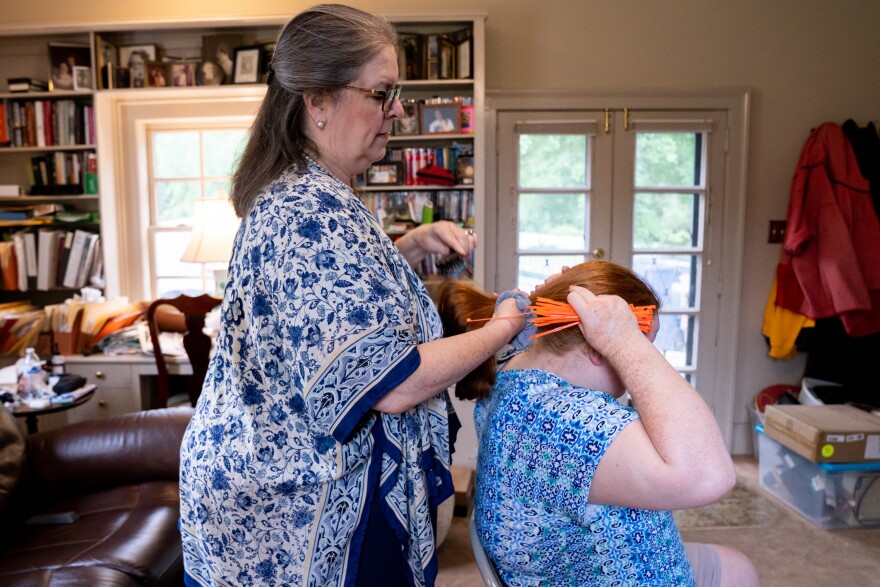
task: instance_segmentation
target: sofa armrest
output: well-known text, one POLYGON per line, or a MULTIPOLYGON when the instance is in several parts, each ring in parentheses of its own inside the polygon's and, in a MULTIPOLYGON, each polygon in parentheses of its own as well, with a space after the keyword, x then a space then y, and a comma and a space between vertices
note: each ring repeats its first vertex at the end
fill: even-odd
POLYGON ((179 473, 179 453, 183 435, 193 411, 190 407, 151 410, 86 421, 42 433, 33 434, 27 438, 27 461, 31 478, 41 492, 56 491, 63 487, 64 493, 80 493, 108 487, 154 480, 177 480, 179 473))

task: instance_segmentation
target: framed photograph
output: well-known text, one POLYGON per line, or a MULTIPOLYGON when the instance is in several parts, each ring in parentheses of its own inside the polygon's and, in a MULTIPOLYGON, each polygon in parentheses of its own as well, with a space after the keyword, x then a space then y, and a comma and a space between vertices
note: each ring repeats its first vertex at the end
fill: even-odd
POLYGON ((451 40, 442 36, 438 38, 439 46, 439 79, 456 79, 456 47, 451 40))
POLYGON ((200 86, 207 86, 224 84, 225 74, 222 68, 215 61, 203 61, 198 65, 196 73, 196 84, 200 86))
MULTIPOLYGON (((202 62, 211 61, 219 66, 223 72, 223 83, 232 83, 235 51, 242 43, 240 35, 232 34, 221 34, 217 35, 207 35, 202 37, 202 62)), ((212 84, 202 84, 205 85, 214 85, 212 84)))
POLYGON ((95 52, 96 66, 98 73, 97 80, 99 89, 110 89, 114 87, 114 69, 118 67, 118 51, 116 45, 109 42, 100 35, 95 34, 95 52))
POLYGON ((469 134, 474 133, 474 106, 471 102, 470 104, 462 104, 460 107, 460 132, 462 133, 469 134))
POLYGON ((474 181, 474 158, 470 155, 464 155, 458 157, 456 161, 456 175, 458 183, 464 185, 473 185, 474 181))
POLYGON ((171 85, 175 87, 189 87, 195 85, 196 73, 198 62, 194 61, 188 61, 184 62, 179 62, 170 64, 171 85))
POLYGON ((246 83, 258 83, 261 79, 263 47, 259 45, 253 46, 240 47, 235 50, 233 77, 233 83, 237 84, 246 83))
POLYGON ((394 120, 394 135, 415 135, 419 134, 418 102, 414 99, 406 99, 402 104, 404 112, 404 116, 394 120))
POLYGON ((366 174, 366 182, 368 186, 391 186, 400 185, 402 182, 401 164, 394 162, 382 163, 375 164, 368 168, 366 174))
POLYGON ((457 103, 451 104, 425 104, 421 105, 420 119, 420 125, 422 134, 441 134, 456 133, 460 132, 459 107, 457 103))
POLYGON ((91 68, 87 66, 73 66, 74 82, 74 90, 92 90, 92 77, 91 68))
POLYGON ((153 62, 146 65, 147 77, 147 83, 148 87, 166 87, 169 85, 168 80, 168 64, 153 62))
POLYGON ((439 79, 440 71, 440 35, 434 34, 429 34, 424 37, 424 60, 426 69, 423 73, 423 79, 439 79))
POLYGON ((130 71, 131 87, 141 88, 147 86, 147 81, 146 64, 157 60, 157 49, 155 44, 145 44, 141 45, 135 45, 123 46, 118 48, 118 55, 120 67, 127 67, 130 71))
POLYGON ((91 51, 88 45, 62 43, 50 43, 48 47, 50 60, 50 83, 49 87, 51 91, 66 90, 75 90, 74 67, 91 67, 91 51))
POLYGON ((131 88, 131 73, 129 69, 124 67, 119 67, 114 70, 114 88, 131 88))
POLYGON ((423 79, 424 75, 423 70, 423 51, 424 43, 423 36, 417 33, 401 32, 399 35, 400 42, 399 55, 399 70, 401 74, 401 79, 411 80, 414 79, 423 79))

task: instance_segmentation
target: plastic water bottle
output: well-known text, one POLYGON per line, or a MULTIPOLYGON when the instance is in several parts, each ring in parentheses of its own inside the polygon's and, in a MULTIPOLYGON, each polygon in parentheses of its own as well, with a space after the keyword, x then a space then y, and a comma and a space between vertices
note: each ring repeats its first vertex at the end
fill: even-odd
POLYGON ((23 358, 18 363, 20 364, 18 384, 18 393, 23 401, 34 399, 39 397, 43 382, 42 367, 40 359, 36 353, 34 348, 28 347, 23 358))

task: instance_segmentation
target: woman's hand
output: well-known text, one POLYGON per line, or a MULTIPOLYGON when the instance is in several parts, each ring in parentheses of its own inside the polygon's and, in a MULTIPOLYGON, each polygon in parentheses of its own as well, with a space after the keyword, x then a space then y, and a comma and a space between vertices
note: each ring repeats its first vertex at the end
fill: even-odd
POLYGON ((571 286, 567 300, 578 315, 581 321, 579 326, 587 343, 601 355, 608 357, 614 354, 617 349, 627 347, 634 336, 644 336, 639 329, 637 320, 629 306, 621 297, 612 295, 603 295, 597 296, 587 289, 579 286, 571 286))
POLYGON ((434 253, 445 255, 454 251, 463 257, 469 256, 475 249, 477 245, 477 237, 472 230, 462 228, 449 221, 439 221, 418 226, 396 241, 398 247, 411 266, 415 266, 424 259, 427 254, 434 253))

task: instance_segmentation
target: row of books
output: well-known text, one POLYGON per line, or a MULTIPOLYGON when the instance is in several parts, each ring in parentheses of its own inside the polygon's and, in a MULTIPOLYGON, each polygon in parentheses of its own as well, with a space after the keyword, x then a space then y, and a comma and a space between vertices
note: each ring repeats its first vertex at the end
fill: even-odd
POLYGON ((20 77, 16 78, 7 78, 7 90, 12 93, 48 91, 49 87, 48 82, 45 80, 27 77, 20 77))
POLYGON ((80 193, 97 194, 97 158, 95 152, 81 152, 57 151, 44 155, 32 157, 27 170, 28 179, 31 185, 30 194, 35 195, 58 195, 65 194, 72 195, 80 193))
POLYGON ((427 218, 422 211, 426 206, 431 209, 430 221, 447 220, 464 225, 471 225, 474 217, 474 199, 472 190, 440 190, 428 192, 420 191, 416 192, 410 191, 369 192, 359 195, 364 204, 383 225, 399 222, 412 222, 418 224, 427 218))
POLYGON ((41 229, 36 231, 19 231, 12 234, 9 240, 0 242, 0 284, 4 290, 30 291, 35 290, 45 291, 58 287, 79 289, 88 285, 103 287, 104 279, 103 258, 99 234, 79 229, 63 230, 41 229))
POLYGON ((418 171, 433 166, 444 169, 449 172, 449 177, 446 183, 437 182, 438 185, 448 185, 452 183, 467 184, 473 184, 472 146, 454 143, 436 147, 416 147, 394 148, 387 149, 385 157, 374 165, 379 166, 386 164, 392 164, 400 167, 393 180, 389 178, 388 183, 376 182, 368 169, 364 179, 358 178, 362 185, 417 185, 427 183, 419 180, 418 171), (459 165, 459 160, 461 156, 469 157, 471 162, 470 168, 459 165))
POLYGON ((91 103, 71 99, 51 100, 25 100, 10 99, 0 101, 0 146, 23 147, 38 147, 90 145, 95 143, 95 132, 94 109, 91 103))

